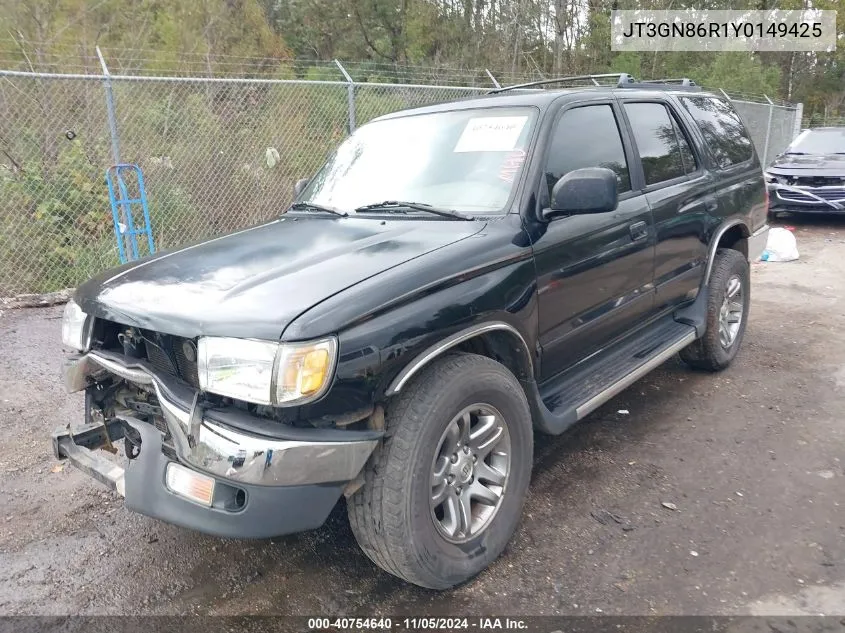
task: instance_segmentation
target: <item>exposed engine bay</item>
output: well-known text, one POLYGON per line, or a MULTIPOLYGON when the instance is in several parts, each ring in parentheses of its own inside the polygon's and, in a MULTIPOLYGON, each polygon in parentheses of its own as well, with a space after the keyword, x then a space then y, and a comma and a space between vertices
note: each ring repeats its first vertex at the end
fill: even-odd
MULTIPOLYGON (((300 407, 275 407, 250 403, 214 394, 199 391, 197 344, 196 340, 123 325, 107 321, 98 320, 93 337, 92 348, 122 355, 126 361, 142 361, 156 373, 176 377, 197 391, 197 404, 204 409, 238 409, 251 415, 296 427, 363 429, 367 428, 367 421, 374 411, 372 407, 329 419, 303 419, 300 407)), ((165 445, 171 440, 154 387, 148 384, 136 384, 106 373, 86 389, 89 415, 96 419, 110 420, 120 413, 128 414, 153 425, 164 434, 165 445)), ((135 442, 140 440, 131 428, 126 428, 127 455, 131 458, 138 451, 133 448, 135 442)))

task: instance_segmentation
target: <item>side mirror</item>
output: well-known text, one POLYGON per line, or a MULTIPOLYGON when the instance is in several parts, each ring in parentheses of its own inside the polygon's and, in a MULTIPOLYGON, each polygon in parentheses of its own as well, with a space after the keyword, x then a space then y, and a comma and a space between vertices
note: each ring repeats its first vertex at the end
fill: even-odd
POLYGON ((298 198, 301 192, 303 191, 310 181, 307 177, 299 180, 295 183, 293 191, 294 195, 294 198, 298 198))
POLYGON ((552 192, 551 208, 544 210, 543 215, 544 219, 550 219, 558 215, 588 214, 614 211, 618 205, 617 174, 608 168, 594 167, 578 169, 568 173, 558 180, 554 186, 552 192))

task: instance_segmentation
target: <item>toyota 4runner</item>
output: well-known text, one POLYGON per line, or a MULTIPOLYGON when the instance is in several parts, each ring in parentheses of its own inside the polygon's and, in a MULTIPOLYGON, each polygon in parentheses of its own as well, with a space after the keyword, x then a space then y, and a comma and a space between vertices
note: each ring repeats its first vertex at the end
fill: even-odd
POLYGON ((75 351, 65 364, 66 387, 85 394, 84 424, 55 431, 53 452, 116 490, 133 511, 189 528, 224 537, 264 538, 319 527, 343 495, 353 531, 364 552, 381 568, 419 586, 442 589, 461 583, 483 570, 502 552, 518 524, 532 469, 532 431, 559 434, 677 352, 691 367, 714 371, 728 367, 740 348, 750 309, 749 263, 763 250, 768 228, 766 183, 749 135, 730 103, 688 82, 639 83, 625 74, 560 79, 577 87, 544 91, 536 85, 502 89, 486 96, 390 114, 361 127, 342 143, 310 181, 297 183, 295 203, 275 220, 209 241, 162 253, 104 272, 79 287, 63 313, 63 342, 75 351), (109 458, 93 449, 116 450, 122 444, 123 459, 109 458))

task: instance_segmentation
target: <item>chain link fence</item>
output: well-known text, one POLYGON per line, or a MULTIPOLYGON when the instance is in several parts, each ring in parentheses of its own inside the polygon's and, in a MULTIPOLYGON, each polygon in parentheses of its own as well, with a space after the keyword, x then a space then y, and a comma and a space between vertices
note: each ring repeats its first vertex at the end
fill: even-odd
MULTIPOLYGON (((117 162, 138 164, 144 173, 156 248, 162 250, 211 237, 276 217, 290 202, 295 181, 313 174, 350 129, 384 113, 483 94, 487 89, 475 87, 352 82, 348 75, 338 81, 76 75, 0 71, 0 297, 28 293, 43 293, 77 285, 94 274, 119 263, 104 171, 117 162), (107 103, 110 92, 114 107, 113 130, 107 103)), ((774 157, 797 133, 795 107, 733 100, 749 127, 760 156, 774 157)))
POLYGON ((803 129, 823 127, 845 127, 845 117, 831 117, 818 115, 810 118, 805 118, 803 124, 803 129))
POLYGON ((802 104, 792 105, 781 105, 769 102, 765 103, 754 102, 743 99, 731 98, 732 103, 742 118, 751 136, 761 162, 765 166, 771 163, 778 154, 783 151, 801 130, 802 104))

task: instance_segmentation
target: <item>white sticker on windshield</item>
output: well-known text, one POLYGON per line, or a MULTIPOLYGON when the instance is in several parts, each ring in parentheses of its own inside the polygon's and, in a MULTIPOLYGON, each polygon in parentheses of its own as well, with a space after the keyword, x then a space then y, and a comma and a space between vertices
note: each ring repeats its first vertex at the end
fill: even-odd
POLYGON ((528 117, 524 116, 511 116, 509 117, 482 117, 470 119, 465 128, 454 149, 455 153, 464 152, 509 151, 514 149, 528 117))

